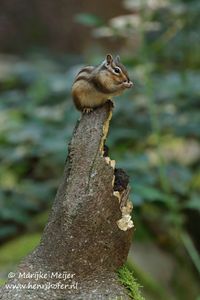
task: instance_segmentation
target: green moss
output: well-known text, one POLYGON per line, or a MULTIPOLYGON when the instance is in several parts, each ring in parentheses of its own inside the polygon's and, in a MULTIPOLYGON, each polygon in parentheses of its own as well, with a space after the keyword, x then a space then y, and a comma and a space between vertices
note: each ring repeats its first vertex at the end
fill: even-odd
POLYGON ((118 271, 118 276, 121 283, 127 288, 129 296, 133 299, 136 300, 145 300, 143 296, 141 294, 140 289, 141 287, 134 277, 132 272, 125 266, 122 266, 118 271))

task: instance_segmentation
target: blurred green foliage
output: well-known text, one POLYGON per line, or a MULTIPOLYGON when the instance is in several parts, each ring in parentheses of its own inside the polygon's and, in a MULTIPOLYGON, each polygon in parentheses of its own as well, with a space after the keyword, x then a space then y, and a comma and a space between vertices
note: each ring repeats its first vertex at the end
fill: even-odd
POLYGON ((40 239, 40 235, 39 233, 35 233, 35 234, 28 235, 24 235, 21 237, 8 242, 5 246, 1 247, 0 252, 0 263, 1 267, 8 267, 8 266, 12 268, 13 266, 18 264, 20 260, 22 260, 26 255, 32 251, 33 247, 34 247, 39 243, 40 239), (15 250, 15 254, 13 257, 13 247, 15 250))
POLYGON ((17 59, 13 61, 8 58, 4 57, 5 70, 2 74, 1 82, 0 105, 0 120, 1 124, 0 135, 1 148, 0 151, 1 162, 0 175, 1 192, 0 213, 0 240, 7 238, 26 228, 30 220, 30 216, 48 207, 55 194, 59 181, 61 175, 67 149, 67 142, 71 136, 74 125, 76 112, 72 107, 72 103, 67 100, 71 84, 73 73, 66 73, 66 67, 62 69, 62 63, 47 61, 43 59, 33 58, 31 62, 23 61, 17 59))
MULTIPOLYGON (((148 0, 140 1, 127 0, 123 2, 131 14, 112 18, 109 23, 94 29, 94 34, 97 38, 112 39, 121 44, 125 64, 129 66, 129 71, 135 83, 135 89, 118 101, 111 128, 111 134, 109 138, 109 144, 112 150, 112 155, 119 162, 119 166, 127 170, 131 177, 132 195, 134 206, 139 208, 140 216, 149 226, 158 239, 162 232, 162 240, 173 240, 175 246, 181 240, 182 232, 189 229, 195 243, 199 247, 200 238, 198 232, 194 228, 199 226, 199 217, 200 204, 199 197, 200 185, 199 174, 200 146, 199 142, 200 132, 200 120, 199 105, 200 87, 199 56, 200 50, 199 36, 200 22, 198 17, 200 9, 199 1, 152 1, 148 0), (156 229, 159 222, 160 230, 156 229)), ((199 270, 199 260, 196 260, 196 266, 199 270)))
MULTIPOLYGON (((179 246, 184 247, 195 267, 199 271, 200 265, 198 252, 200 243, 199 233, 200 189, 200 170, 199 166, 200 154, 200 116, 199 109, 200 87, 200 37, 199 33, 200 25, 200 3, 196 0, 191 1, 147 0, 141 1, 127 0, 123 3, 130 12, 130 16, 118 16, 105 25, 98 17, 87 14, 78 15, 76 20, 87 26, 94 27, 94 37, 99 40, 104 39, 115 41, 119 46, 122 61, 126 65, 135 84, 133 89, 117 99, 107 143, 110 149, 110 157, 117 160, 117 166, 125 169, 130 176, 131 196, 134 206, 134 217, 139 238, 150 237, 167 249, 173 249, 181 264, 179 246)), ((23 231, 30 231, 31 218, 50 207, 61 177, 67 150, 67 146, 79 114, 72 104, 70 90, 74 76, 84 63, 82 58, 69 55, 62 57, 53 57, 49 54, 41 55, 37 54, 19 58, 7 56, 0 57, 0 65, 3 66, 0 76, 0 160, 0 240, 3 241, 23 231)), ((104 54, 99 50, 92 55, 88 52, 87 64, 100 63, 104 54)))

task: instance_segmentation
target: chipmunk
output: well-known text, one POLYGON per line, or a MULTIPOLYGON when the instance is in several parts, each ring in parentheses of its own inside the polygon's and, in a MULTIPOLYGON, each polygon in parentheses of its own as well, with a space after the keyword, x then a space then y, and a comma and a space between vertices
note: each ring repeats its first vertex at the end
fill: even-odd
POLYGON ((72 86, 72 95, 74 103, 77 109, 85 113, 89 113, 95 108, 102 105, 107 101, 113 96, 120 95, 126 88, 131 88, 133 84, 130 80, 126 69, 122 63, 120 63, 120 58, 118 55, 114 60, 112 55, 108 54, 103 62, 96 67, 92 66, 87 66, 81 69, 76 77, 74 82, 72 86))

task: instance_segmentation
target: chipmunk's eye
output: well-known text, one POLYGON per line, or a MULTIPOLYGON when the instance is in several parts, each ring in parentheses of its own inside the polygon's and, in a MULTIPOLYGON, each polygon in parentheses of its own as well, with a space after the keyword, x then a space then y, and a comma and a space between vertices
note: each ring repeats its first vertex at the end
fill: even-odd
POLYGON ((119 74, 120 72, 120 68, 116 67, 115 66, 114 71, 115 73, 119 74))

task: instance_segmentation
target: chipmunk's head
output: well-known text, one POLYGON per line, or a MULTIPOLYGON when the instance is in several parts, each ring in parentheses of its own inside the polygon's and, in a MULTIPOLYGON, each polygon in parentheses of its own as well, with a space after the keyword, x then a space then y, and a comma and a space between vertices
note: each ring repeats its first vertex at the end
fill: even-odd
POLYGON ((116 84, 121 84, 123 83, 125 88, 129 88, 132 87, 133 83, 130 81, 127 70, 126 69, 122 63, 121 64, 119 55, 114 58, 113 58, 111 54, 107 54, 106 58, 104 62, 104 66, 111 75, 112 73, 112 77, 116 84))

